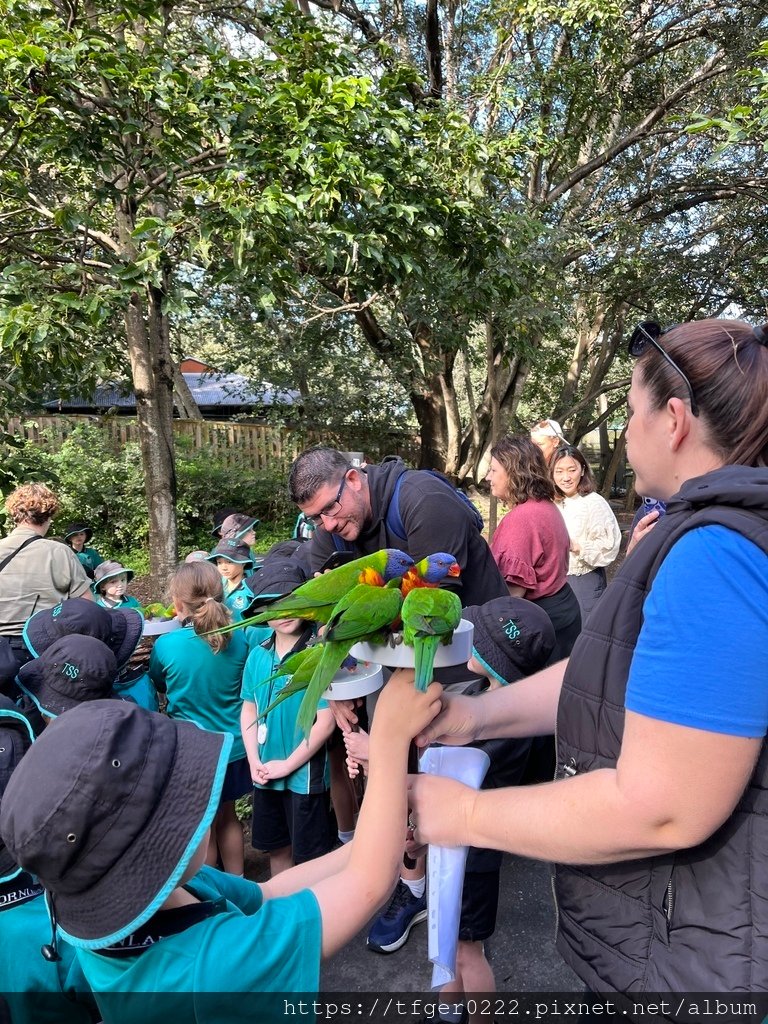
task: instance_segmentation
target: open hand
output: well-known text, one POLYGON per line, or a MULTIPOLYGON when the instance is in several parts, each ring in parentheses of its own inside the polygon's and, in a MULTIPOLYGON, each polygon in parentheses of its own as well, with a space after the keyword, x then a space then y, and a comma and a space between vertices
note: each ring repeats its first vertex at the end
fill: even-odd
POLYGON ((431 683, 425 692, 417 690, 414 684, 415 674, 413 669, 399 669, 394 672, 379 696, 374 717, 373 732, 378 734, 385 730, 394 737, 405 736, 410 739, 425 728, 439 712, 441 708, 442 687, 437 683, 431 683))
POLYGON ((346 734, 350 732, 353 726, 357 724, 358 718, 354 708, 362 705, 362 699, 350 700, 329 700, 328 703, 338 727, 346 734))

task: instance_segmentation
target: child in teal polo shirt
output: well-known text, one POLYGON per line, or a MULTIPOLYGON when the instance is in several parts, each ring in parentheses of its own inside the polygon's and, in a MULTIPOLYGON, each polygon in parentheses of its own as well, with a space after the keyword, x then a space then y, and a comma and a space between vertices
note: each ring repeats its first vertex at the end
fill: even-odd
POLYGON ((85 522, 78 521, 68 524, 65 528, 63 540, 74 552, 90 578, 94 578, 95 570, 104 560, 100 554, 95 548, 87 546, 93 535, 93 529, 85 522))
MULTIPOLYGON (((14 1024, 87 1024, 96 1018, 93 1014, 96 1008, 87 983, 77 962, 74 947, 61 942, 58 961, 41 957, 40 947, 50 928, 42 887, 38 880, 20 867, 0 839, 0 950, 0 1019, 4 1019, 2 1008, 4 999, 14 1024)), ((0 802, 13 772, 34 740, 34 732, 29 721, 8 698, 0 695, 0 802)))
MULTIPOLYGON (((96 568, 91 588, 96 604, 110 611, 132 609, 141 612, 142 606, 138 599, 127 593, 127 586, 135 573, 116 561, 107 560, 100 563, 96 568)), ((135 701, 141 706, 153 711, 158 711, 157 694, 146 670, 146 660, 140 657, 122 667, 114 686, 122 697, 135 701)))
POLYGON ((234 622, 240 622, 253 602, 254 595, 245 580, 245 570, 253 568, 253 561, 249 548, 236 539, 221 539, 207 559, 216 566, 223 580, 224 594, 224 603, 230 611, 234 622))
POLYGON ((84 704, 55 720, 28 752, 9 783, 0 816, 0 833, 17 862, 40 878, 62 936, 78 948, 78 958, 107 1024, 166 1024, 169 1020, 242 1024, 283 1019, 286 993, 315 993, 319 988, 320 959, 332 956, 351 940, 388 896, 402 856, 403 823, 407 815, 407 754, 411 738, 424 730, 441 708, 439 684, 432 684, 425 694, 416 691, 412 670, 394 674, 380 697, 371 736, 368 788, 354 841, 322 858, 295 867, 260 885, 203 866, 208 830, 216 810, 232 739, 116 700, 84 704))
POLYGON ((222 578, 208 560, 181 564, 170 583, 170 596, 184 627, 159 636, 152 650, 149 666, 149 676, 158 691, 167 694, 167 713, 172 717, 192 721, 204 729, 227 732, 234 738, 220 803, 211 832, 211 846, 208 863, 216 864, 219 858, 225 870, 241 876, 244 869, 243 832, 235 811, 235 800, 251 791, 251 779, 240 729, 240 695, 243 671, 249 649, 243 629, 221 634, 212 632, 231 624, 231 614, 223 602, 222 578))
MULTIPOLYGON (((316 719, 307 740, 297 728, 295 719, 304 693, 291 695, 264 716, 268 708, 290 682, 291 676, 273 677, 285 657, 305 648, 314 635, 313 625, 301 619, 268 620, 271 633, 267 640, 252 649, 243 674, 241 728, 253 784, 252 845, 268 853, 272 877, 291 867, 327 853, 331 842, 329 826, 329 776, 326 744, 336 724, 327 701, 320 700, 316 719)), ((264 568, 261 591, 252 610, 262 611, 277 599, 290 593, 306 580, 301 565, 289 559, 277 559, 264 568)))

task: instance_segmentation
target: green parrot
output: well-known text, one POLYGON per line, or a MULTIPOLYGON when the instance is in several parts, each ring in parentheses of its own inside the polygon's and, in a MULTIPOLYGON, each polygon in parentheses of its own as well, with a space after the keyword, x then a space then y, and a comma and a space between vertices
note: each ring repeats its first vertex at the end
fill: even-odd
POLYGON ((284 700, 296 693, 306 689, 319 662, 322 654, 322 643, 316 643, 290 655, 281 662, 277 669, 267 681, 269 683, 285 676, 291 676, 290 680, 287 684, 265 709, 259 709, 259 718, 261 719, 284 700))
POLYGON ((406 553, 396 549, 383 549, 377 552, 355 560, 307 581, 290 594, 270 604, 262 611, 220 631, 265 623, 273 619, 300 618, 323 623, 327 622, 341 598, 357 585, 364 584, 372 588, 379 588, 395 578, 401 578, 414 563, 412 558, 406 553))
POLYGON ((398 618, 403 600, 399 587, 401 578, 396 577, 383 587, 376 587, 365 584, 359 584, 341 598, 329 618, 322 641, 318 646, 323 650, 308 685, 297 715, 297 724, 307 737, 315 717, 320 697, 328 688, 337 672, 346 659, 353 644, 361 641, 377 643, 384 638, 387 630, 398 618))
POLYGON ((450 591, 432 588, 418 588, 410 591, 403 602, 401 613, 403 628, 403 642, 414 648, 415 684, 417 689, 425 692, 432 680, 434 659, 438 645, 451 643, 454 630, 460 622, 462 609, 460 600, 457 595, 450 591))

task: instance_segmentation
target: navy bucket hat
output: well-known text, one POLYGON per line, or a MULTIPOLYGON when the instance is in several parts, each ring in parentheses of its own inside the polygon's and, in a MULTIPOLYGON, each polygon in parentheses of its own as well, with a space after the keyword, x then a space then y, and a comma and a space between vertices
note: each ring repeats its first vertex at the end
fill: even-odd
POLYGON ((49 905, 63 936, 75 946, 94 950, 119 942, 143 924, 165 903, 197 850, 217 809, 233 737, 201 729, 192 723, 149 712, 134 704, 118 701, 96 701, 80 705, 50 724, 24 757, 7 786, 0 814, 0 832, 11 854, 23 868, 36 875, 47 891, 49 905))
POLYGON ((275 557, 267 561, 257 575, 249 577, 248 584, 254 598, 248 610, 249 614, 255 614, 259 608, 291 593, 304 583, 308 578, 300 562, 292 558, 279 558, 275 557))
POLYGON ((555 646, 555 633, 550 618, 544 610, 523 598, 501 597, 480 605, 463 608, 462 617, 474 624, 473 655, 504 685, 513 683, 539 670, 545 666, 555 646))
POLYGON ((208 557, 208 560, 215 563, 218 558, 223 558, 233 563, 242 565, 247 568, 253 567, 253 560, 251 554, 250 549, 239 541, 234 539, 222 539, 215 547, 208 557))
POLYGON ((43 715, 54 718, 84 702, 110 698, 120 699, 112 687, 118 672, 117 658, 106 644, 92 636, 72 635, 59 639, 44 651, 39 658, 28 662, 19 670, 18 685, 29 695, 43 715))
MULTIPOLYGON (((30 723, 9 698, 0 695, 0 805, 13 772, 34 741, 34 732, 30 723)), ((9 881, 21 873, 22 869, 16 862, 0 838, 0 883, 9 881)))
POLYGON ((227 507, 217 510, 213 515, 213 527, 211 531, 211 534, 216 537, 221 537, 221 526, 228 516, 238 513, 239 509, 232 507, 227 507))
POLYGON ((53 607, 36 613, 29 618, 24 626, 23 637, 26 645, 33 657, 37 658, 52 644, 63 637, 75 634, 92 636, 107 644, 116 657, 119 668, 123 668, 141 640, 144 621, 142 615, 135 609, 106 609, 85 598, 70 598, 53 607))
POLYGON ((86 543, 91 540, 93 533, 92 528, 86 523, 82 521, 76 521, 65 525, 64 536, 65 541, 73 535, 80 533, 85 533, 86 537, 85 538, 86 543))

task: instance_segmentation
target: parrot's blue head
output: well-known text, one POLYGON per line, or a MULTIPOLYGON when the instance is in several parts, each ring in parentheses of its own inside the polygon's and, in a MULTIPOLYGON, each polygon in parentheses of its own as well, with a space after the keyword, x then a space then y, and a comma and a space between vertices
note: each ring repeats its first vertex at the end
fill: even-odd
POLYGON ((430 555, 418 562, 415 567, 422 580, 429 584, 437 584, 447 577, 459 577, 461 569, 452 553, 438 552, 430 555))
POLYGON ((395 549, 385 549, 387 556, 385 566, 382 572, 385 581, 389 581, 402 576, 414 565, 414 560, 405 552, 395 549))

